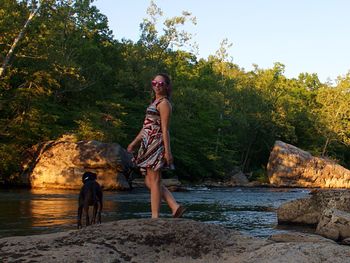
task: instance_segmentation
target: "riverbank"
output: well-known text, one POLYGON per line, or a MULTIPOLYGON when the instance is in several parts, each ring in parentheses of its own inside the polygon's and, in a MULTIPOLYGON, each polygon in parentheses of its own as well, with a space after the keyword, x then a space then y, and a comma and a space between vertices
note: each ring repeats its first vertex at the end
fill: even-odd
POLYGON ((117 221, 86 227, 81 230, 73 230, 58 233, 32 236, 0 238, 0 255, 4 262, 143 262, 280 262, 297 262, 301 263, 324 262, 350 262, 350 252, 349 247, 339 245, 334 242, 315 235, 303 234, 276 235, 266 239, 256 238, 219 226, 186 219, 132 219, 117 221))

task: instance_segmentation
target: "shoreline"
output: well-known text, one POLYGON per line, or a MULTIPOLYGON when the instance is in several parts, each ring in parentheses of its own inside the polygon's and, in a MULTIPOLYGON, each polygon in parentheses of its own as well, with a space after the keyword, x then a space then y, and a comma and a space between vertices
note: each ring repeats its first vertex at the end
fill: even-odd
MULTIPOLYGON (((233 184, 228 181, 218 181, 196 182, 192 183, 186 182, 182 183, 182 182, 175 178, 166 178, 161 180, 166 187, 170 188, 171 191, 187 191, 186 188, 205 188, 203 187, 212 188, 260 188, 283 189, 309 189, 310 191, 317 190, 323 191, 330 190, 346 189, 350 189, 348 188, 310 187, 294 186, 280 186, 268 183, 265 183, 257 181, 251 181, 246 184, 233 184)), ((54 187, 32 187, 28 185, 21 183, 0 183, 0 190, 15 189, 26 189, 59 190, 80 190, 80 188, 54 187)), ((133 188, 146 188, 142 178, 137 178, 132 181, 132 188, 128 189, 104 189, 104 191, 117 191, 123 192, 132 191, 133 188)))

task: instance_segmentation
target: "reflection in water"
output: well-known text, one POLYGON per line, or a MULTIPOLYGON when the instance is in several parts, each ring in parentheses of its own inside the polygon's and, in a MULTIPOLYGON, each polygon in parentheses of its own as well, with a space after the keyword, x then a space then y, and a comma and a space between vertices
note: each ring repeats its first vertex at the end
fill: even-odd
POLYGON ((33 200, 30 202, 32 218, 32 227, 40 227, 49 226, 53 224, 59 225, 60 224, 64 224, 68 221, 73 220, 73 213, 75 212, 75 208, 76 202, 73 202, 73 200, 62 199, 60 200, 53 200, 48 199, 44 200, 33 200))
POLYGON ((65 191, 63 192, 58 190, 34 189, 30 190, 31 197, 30 201, 30 205, 31 223, 33 228, 43 228, 52 226, 67 225, 72 225, 75 223, 76 213, 76 208, 77 202, 74 197, 77 196, 77 192, 73 191, 65 191))
MULTIPOLYGON (((188 207, 185 217, 196 220, 218 224, 257 236, 267 236, 274 232, 283 230, 276 229, 277 222, 276 209, 283 202, 303 197, 308 194, 308 190, 302 189, 279 189, 257 188, 223 188, 219 189, 193 188, 186 192, 174 192, 175 198, 181 203, 188 207)), ((45 190, 39 189, 25 190, 0 190, 0 236, 24 235, 55 232, 76 228, 78 198, 79 190, 45 190)), ((130 192, 104 192, 104 196, 102 216, 102 222, 132 218, 150 218, 149 192, 144 189, 137 189, 130 192)), ((161 207, 161 217, 172 217, 169 208, 163 203, 161 207)))
MULTIPOLYGON (((79 191, 64 191, 55 189, 55 190, 32 189, 31 192, 32 197, 30 201, 30 207, 29 211, 31 215, 31 223, 33 227, 47 227, 63 225, 75 226, 77 218, 78 200, 79 191)), ((118 211, 118 203, 104 200, 104 211, 118 211)), ((89 210, 90 215, 92 212, 92 206, 89 210)))

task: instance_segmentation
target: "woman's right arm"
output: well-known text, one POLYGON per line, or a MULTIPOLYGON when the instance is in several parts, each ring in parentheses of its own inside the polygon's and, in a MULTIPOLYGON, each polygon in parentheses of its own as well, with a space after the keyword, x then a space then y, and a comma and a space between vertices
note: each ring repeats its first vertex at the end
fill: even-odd
POLYGON ((143 129, 140 130, 140 131, 133 141, 128 145, 127 150, 128 152, 132 153, 136 145, 137 146, 140 142, 142 137, 142 133, 143 129))

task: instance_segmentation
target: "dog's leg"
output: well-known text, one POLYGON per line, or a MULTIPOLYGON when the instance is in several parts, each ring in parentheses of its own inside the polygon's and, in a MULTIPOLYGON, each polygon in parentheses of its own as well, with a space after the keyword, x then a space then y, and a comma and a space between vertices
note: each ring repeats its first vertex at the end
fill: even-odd
POLYGON ((91 224, 95 224, 96 222, 96 217, 98 205, 98 202, 96 192, 98 185, 98 184, 95 180, 92 188, 92 194, 93 208, 92 219, 91 224))
POLYGON ((98 211, 98 223, 101 224, 101 218, 102 204, 102 200, 99 201, 99 205, 98 208, 99 206, 98 211))
POLYGON ((99 204, 98 211, 98 223, 102 224, 101 223, 101 214, 103 206, 103 193, 101 188, 100 188, 97 194, 98 196, 98 200, 99 198, 98 203, 99 204))
POLYGON ((84 204, 84 211, 86 218, 86 226, 89 226, 90 225, 89 214, 89 205, 88 204, 84 204))
POLYGON ((93 211, 92 220, 91 224, 95 224, 96 222, 96 218, 98 206, 98 202, 96 201, 95 200, 93 207, 93 211))
POLYGON ((78 229, 81 228, 82 228, 82 217, 84 202, 84 198, 85 200, 84 196, 83 187, 82 187, 79 194, 78 203, 78 216, 77 225, 78 229))
POLYGON ((79 204, 78 210, 78 214, 77 227, 78 229, 82 228, 82 223, 81 221, 82 219, 83 205, 81 205, 79 204))

